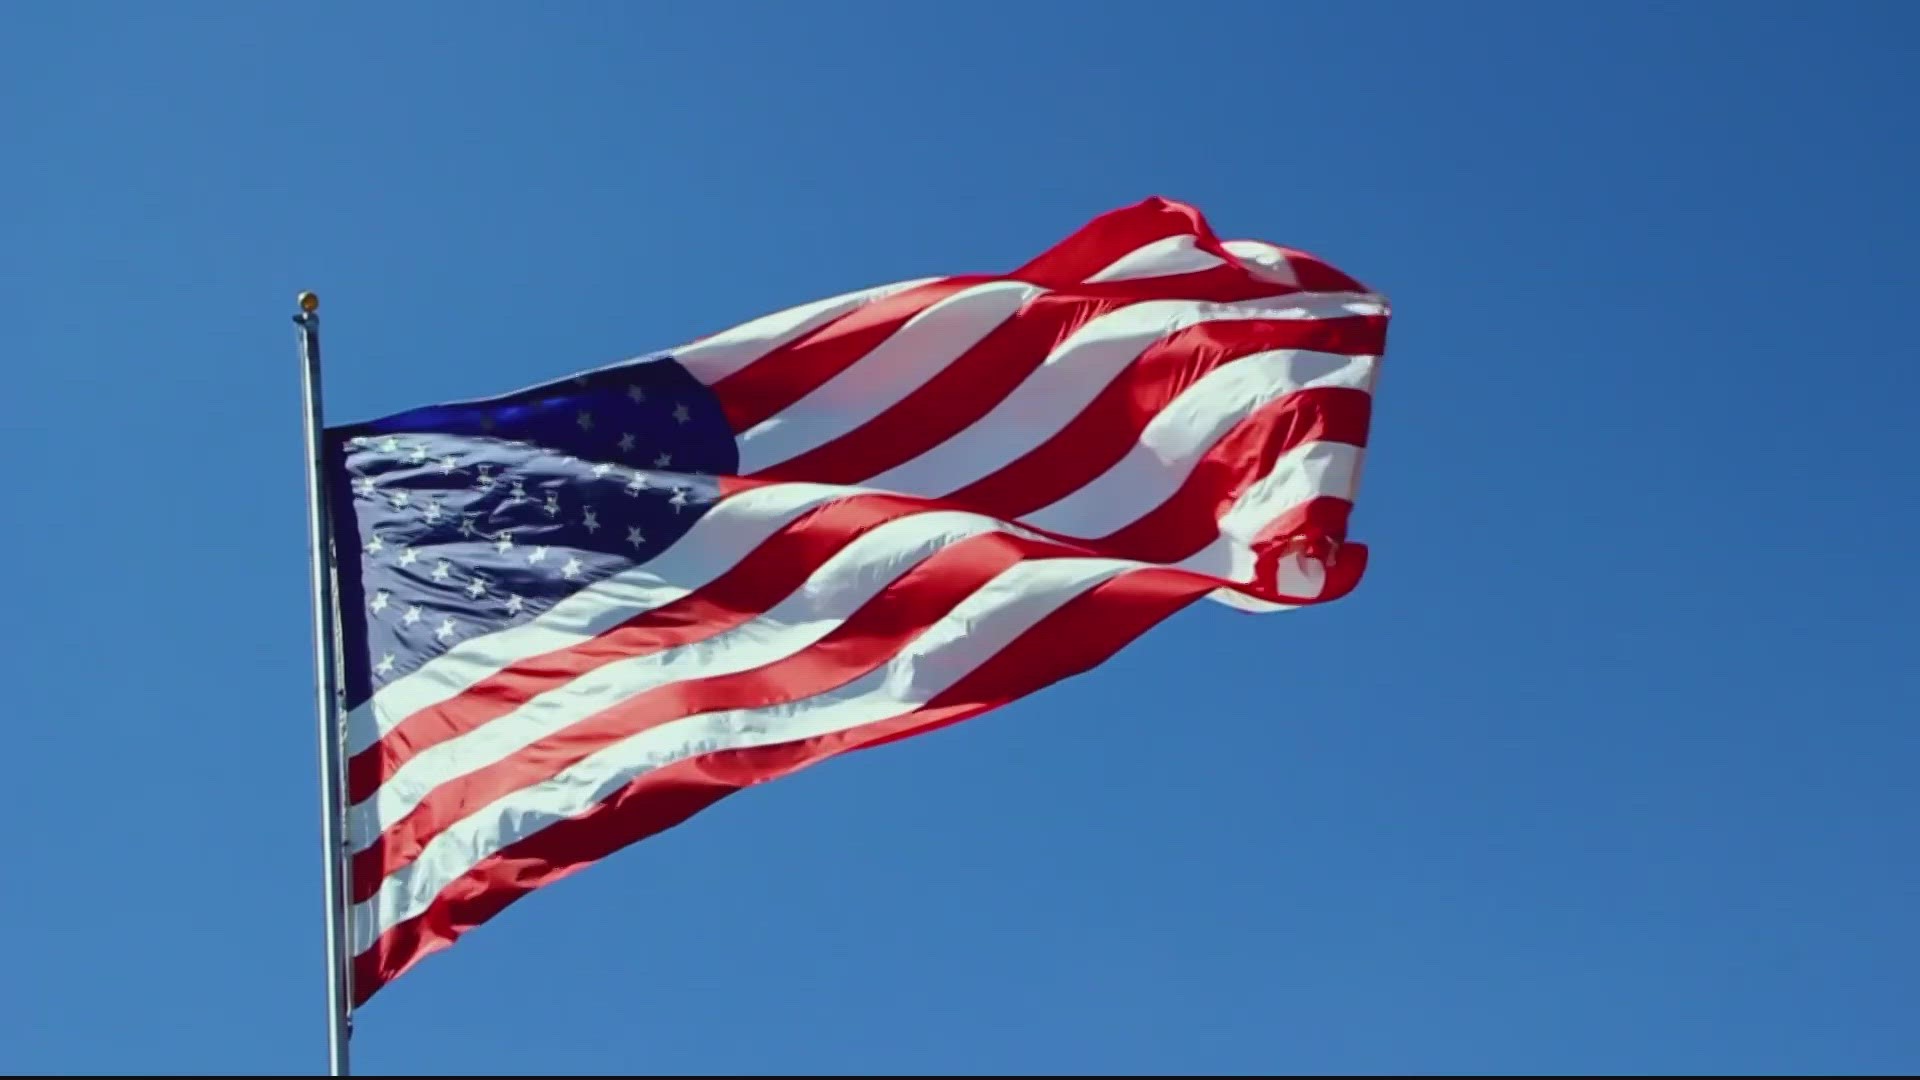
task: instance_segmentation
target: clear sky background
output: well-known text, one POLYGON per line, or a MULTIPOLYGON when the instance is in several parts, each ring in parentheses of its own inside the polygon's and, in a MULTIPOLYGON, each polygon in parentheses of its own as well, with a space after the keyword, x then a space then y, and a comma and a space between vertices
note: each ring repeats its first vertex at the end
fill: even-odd
POLYGON ((1920 868, 1916 397, 1915 41, 1920 7, 1906 4, 933 3, 119 4, 9 4, 0 33, 0 357, 4 378, 5 850, 0 1070, 307 1073, 324 1069, 322 916, 294 293, 322 292, 332 420, 497 392, 679 342, 783 306, 891 279, 1013 268, 1097 213, 1155 194, 1196 203, 1221 232, 1315 250, 1390 295, 1396 314, 1353 535, 1374 546, 1367 582, 1335 606, 1260 619, 1201 605, 1159 627, 1100 669, 997 712, 750 791, 515 906, 385 990, 359 1019, 354 1062, 365 1073, 1897 1071, 1920 1068, 1920 868))

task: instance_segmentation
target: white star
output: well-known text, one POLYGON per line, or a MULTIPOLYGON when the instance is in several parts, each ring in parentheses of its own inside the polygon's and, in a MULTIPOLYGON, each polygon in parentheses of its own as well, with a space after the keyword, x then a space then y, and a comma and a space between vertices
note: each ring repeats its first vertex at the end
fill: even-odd
POLYGON ((560 506, 558 502, 557 494, 549 492, 547 496, 546 501, 543 508, 549 517, 556 517, 560 512, 560 506))
POLYGON ((378 554, 383 550, 385 545, 383 539, 376 534, 368 542, 365 547, 366 554, 378 554))
POLYGON ((510 594, 506 602, 507 611, 511 614, 515 614, 519 613, 523 606, 524 602, 517 594, 510 594))
POLYGON ((421 620, 423 613, 420 607, 416 605, 410 605, 405 613, 403 617, 403 624, 410 626, 416 624, 421 620))
POLYGON ((596 532, 600 525, 597 519, 597 510, 588 508, 583 511, 584 517, 582 525, 591 533, 596 532))
POLYGON ((631 545, 637 548, 643 545, 646 540, 641 529, 637 527, 629 527, 627 530, 627 542, 631 545))
POLYGON ((399 448, 399 443, 396 437, 388 436, 381 444, 381 451, 385 453, 395 453, 399 448))
POLYGON ((509 501, 519 501, 525 499, 524 484, 523 480, 517 478, 511 481, 511 490, 509 496, 509 501))
POLYGON ((590 412, 583 410, 578 413, 576 421, 578 425, 583 431, 590 430, 593 426, 593 418, 590 412))
POLYGON ((509 530, 503 530, 498 536, 495 541, 495 547, 499 553, 504 554, 513 547, 513 541, 509 530))
POLYGON ((676 488, 670 500, 670 504, 676 508, 676 513, 688 504, 688 489, 684 488, 676 488))
POLYGON ((582 565, 576 557, 569 557, 562 569, 562 574, 564 578, 570 579, 578 575, 582 569, 582 565))
POLYGON ((395 656, 391 653, 385 653, 375 668, 377 674, 384 676, 391 673, 395 666, 395 656))
POLYGON ((413 464, 420 464, 425 462, 428 456, 427 451, 424 446, 417 445, 412 448, 409 454, 409 461, 413 464))
POLYGON ((636 496, 646 488, 646 482, 642 475, 636 472, 631 478, 625 489, 630 496, 636 496))
POLYGON ((623 452, 631 452, 635 446, 636 440, 634 434, 630 433, 623 433, 619 441, 619 449, 623 452))
POLYGON ((435 523, 442 517, 442 508, 437 499, 429 502, 425 509, 424 514, 425 520, 429 523, 435 523))
POLYGON ((455 633, 455 628, 453 620, 449 617, 443 619, 442 623, 436 628, 435 633, 436 637, 443 642, 449 639, 455 633))
POLYGON ((432 579, 437 582, 444 582, 448 580, 450 576, 450 563, 446 560, 439 560, 431 574, 432 579))
POLYGON ((531 564, 538 563, 544 560, 549 550, 548 546, 540 545, 535 547, 529 556, 528 561, 531 564))
POLYGON ((483 579, 476 577, 468 583, 465 590, 471 598, 477 599, 486 591, 486 585, 483 579))
POLYGON ((418 560, 419 554, 416 550, 409 546, 403 549, 400 558, 400 565, 404 567, 412 564, 418 560))
POLYGON ((449 455, 444 457, 440 464, 440 468, 444 475, 449 475, 457 469, 457 462, 455 456, 449 455))
POLYGON ((489 473, 489 466, 481 465, 475 483, 476 487, 484 491, 491 490, 495 482, 495 478, 489 473))
POLYGON ((388 606, 391 595, 385 590, 378 590, 372 599, 371 604, 371 610, 377 613, 384 610, 388 606))
POLYGON ((479 533, 475 524, 475 515, 470 513, 463 513, 459 528, 461 535, 467 538, 471 538, 479 533))
POLYGON ((690 421, 690 411, 688 407, 685 403, 681 403, 675 406, 673 413, 674 419, 679 423, 684 424, 690 421))
POLYGON ((396 509, 404 507, 408 504, 409 497, 406 491, 402 490, 395 490, 390 494, 389 498, 392 504, 396 509))
POLYGON ((594 465, 592 471, 595 478, 603 478, 612 468, 611 464, 602 462, 594 465))
POLYGON ((355 481, 355 490, 361 497, 370 497, 374 495, 376 490, 376 482, 370 477, 361 477, 355 481))
POLYGON ((627 396, 635 403, 640 403, 645 401, 646 397, 644 390, 637 385, 631 385, 627 391, 627 396))
POLYGON ((654 459, 653 464, 655 468, 665 468, 671 464, 671 456, 668 452, 663 452, 654 459))

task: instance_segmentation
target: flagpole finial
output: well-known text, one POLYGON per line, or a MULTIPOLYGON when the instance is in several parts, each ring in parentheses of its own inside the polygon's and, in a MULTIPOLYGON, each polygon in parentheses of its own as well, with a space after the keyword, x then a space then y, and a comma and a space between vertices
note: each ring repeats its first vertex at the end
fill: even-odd
POLYGON ((298 303, 302 311, 309 314, 317 312, 319 301, 317 294, 311 291, 304 291, 299 294, 298 303))

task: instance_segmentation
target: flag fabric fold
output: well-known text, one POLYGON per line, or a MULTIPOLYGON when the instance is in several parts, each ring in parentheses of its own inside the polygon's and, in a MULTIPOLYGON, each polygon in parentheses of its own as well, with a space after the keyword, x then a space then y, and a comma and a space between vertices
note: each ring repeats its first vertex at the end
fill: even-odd
POLYGON ((443 403, 327 430, 326 461, 344 679, 351 950, 355 1005, 527 893, 694 815, 720 798, 833 756, 953 724, 1094 667, 1176 611, 1202 598, 1259 613, 1336 601, 1360 583, 1368 551, 1347 539, 1390 313, 1386 299, 1317 257, 1261 241, 1221 241, 1194 207, 1156 198, 1102 215, 1011 273, 925 277, 818 300, 670 349, 488 399, 443 403))

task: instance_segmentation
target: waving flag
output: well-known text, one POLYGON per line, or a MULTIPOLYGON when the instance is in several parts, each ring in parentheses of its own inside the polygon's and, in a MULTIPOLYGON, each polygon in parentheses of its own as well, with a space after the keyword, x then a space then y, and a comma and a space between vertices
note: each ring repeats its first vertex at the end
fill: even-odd
POLYGON ((325 453, 344 686, 350 956, 355 1004, 528 892, 686 819, 726 795, 841 753, 949 725, 1091 668, 1183 606, 1203 598, 1261 613, 1332 601, 1356 587, 1367 554, 1346 538, 1390 311, 1384 299, 1318 258, 1260 241, 1220 241, 1194 208, 1155 198, 1102 216, 1014 272, 904 281, 808 303, 673 349, 489 399, 440 404, 326 431, 325 453))

